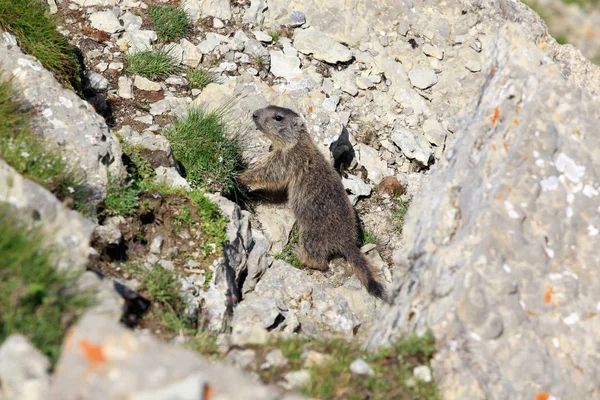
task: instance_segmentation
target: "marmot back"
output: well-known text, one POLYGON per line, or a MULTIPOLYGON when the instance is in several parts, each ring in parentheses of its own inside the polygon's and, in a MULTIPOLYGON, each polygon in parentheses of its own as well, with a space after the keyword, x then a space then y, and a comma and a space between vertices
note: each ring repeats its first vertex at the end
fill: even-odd
POLYGON ((256 126, 273 142, 273 149, 259 166, 245 172, 238 177, 238 183, 268 190, 287 190, 290 205, 298 221, 299 229, 299 244, 295 254, 306 267, 326 271, 330 259, 340 256, 345 258, 353 265, 355 272, 370 294, 385 300, 385 291, 383 286, 377 281, 357 246, 357 227, 355 214, 338 174, 317 148, 307 132, 301 117, 293 111, 282 107, 268 106, 254 112, 253 116, 256 126))

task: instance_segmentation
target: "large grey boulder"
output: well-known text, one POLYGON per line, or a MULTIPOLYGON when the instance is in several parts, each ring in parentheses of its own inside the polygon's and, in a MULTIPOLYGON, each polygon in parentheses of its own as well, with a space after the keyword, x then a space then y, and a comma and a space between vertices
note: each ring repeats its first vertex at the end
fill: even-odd
POLYGON ((125 172, 121 159, 122 151, 118 140, 107 126, 103 118, 96 113, 90 104, 79 97, 73 92, 64 88, 55 78, 52 73, 43 68, 40 62, 32 56, 26 55, 9 39, 10 35, 5 33, 0 41, 0 61, 5 78, 11 78, 22 100, 36 110, 33 120, 33 126, 36 132, 42 135, 49 146, 57 147, 68 165, 82 177, 93 192, 88 202, 95 203, 104 200, 109 177, 119 180, 124 176, 125 172))
POLYGON ((54 251, 50 252, 54 258, 58 268, 65 270, 84 270, 90 250, 90 239, 95 225, 75 211, 67 209, 57 198, 44 188, 33 182, 24 178, 0 158, 0 203, 8 204, 24 223, 32 223, 36 226, 45 239, 45 244, 54 251))
POLYGON ((0 399, 41 400, 46 398, 49 388, 50 382, 49 373, 50 363, 47 357, 31 344, 28 339, 21 335, 17 334, 13 334, 5 340, 0 347, 0 399))
POLYGON ((429 328, 436 336, 437 352, 434 362, 434 374, 445 399, 474 399, 595 398, 600 396, 600 359, 598 355, 600 320, 596 315, 600 310, 600 254, 597 249, 600 244, 600 137, 597 133, 600 125, 600 100, 593 95, 600 72, 592 67, 566 69, 563 63, 558 65, 530 40, 539 25, 508 24, 482 41, 482 69, 487 81, 465 112, 453 145, 448 149, 430 183, 413 201, 404 226, 405 246, 398 260, 409 272, 397 280, 393 292, 394 304, 385 310, 372 333, 369 346, 387 345, 412 332, 422 334, 429 328), (589 71, 589 91, 578 86, 578 73, 589 71))
POLYGON ((165 344, 146 334, 129 330, 110 320, 99 316, 86 315, 67 335, 61 356, 52 379, 49 400, 93 399, 171 399, 192 400, 225 399, 270 400, 292 398, 284 395, 277 390, 254 382, 235 369, 212 363, 188 350, 165 344))

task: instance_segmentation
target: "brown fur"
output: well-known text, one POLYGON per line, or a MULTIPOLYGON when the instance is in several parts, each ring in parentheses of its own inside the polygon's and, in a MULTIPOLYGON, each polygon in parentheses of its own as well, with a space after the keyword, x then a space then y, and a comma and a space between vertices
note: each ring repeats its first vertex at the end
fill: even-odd
POLYGON ((357 246, 357 227, 355 213, 343 187, 339 175, 320 152, 307 132, 300 116, 291 110, 274 106, 270 106, 257 110, 253 115, 255 124, 273 142, 273 151, 256 167, 241 174, 238 178, 238 184, 274 191, 287 190, 289 203, 298 221, 300 238, 296 253, 299 259, 305 266, 323 271, 327 269, 329 259, 340 256, 348 260, 353 266, 357 276, 371 294, 384 300, 386 296, 384 287, 377 281, 357 246))

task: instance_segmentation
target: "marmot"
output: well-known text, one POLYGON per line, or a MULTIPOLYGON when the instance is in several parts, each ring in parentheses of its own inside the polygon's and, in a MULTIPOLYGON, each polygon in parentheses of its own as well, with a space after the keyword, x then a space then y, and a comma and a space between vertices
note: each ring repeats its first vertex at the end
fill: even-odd
POLYGON ((239 185, 274 191, 287 190, 289 203, 297 219, 299 228, 299 244, 295 255, 307 267, 323 271, 327 269, 329 260, 335 257, 343 257, 353 265, 355 273, 371 295, 386 300, 386 292, 382 284, 377 281, 357 245, 357 228, 355 212, 342 185, 340 177, 316 146, 309 135, 300 116, 290 109, 274 106, 269 106, 253 112, 253 119, 256 125, 273 143, 273 149, 258 166, 241 174, 237 178, 239 185))

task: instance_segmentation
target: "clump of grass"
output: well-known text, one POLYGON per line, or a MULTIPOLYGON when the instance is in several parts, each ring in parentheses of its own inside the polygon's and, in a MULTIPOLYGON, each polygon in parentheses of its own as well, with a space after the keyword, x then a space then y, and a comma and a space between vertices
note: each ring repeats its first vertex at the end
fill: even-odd
POLYGON ((211 83, 217 82, 216 79, 209 72, 204 69, 200 68, 201 69, 191 69, 187 71, 187 76, 189 83, 190 87, 194 89, 203 89, 211 83))
POLYGON ((105 206, 105 211, 110 215, 117 215, 128 216, 133 214, 138 205, 138 198, 140 190, 133 184, 128 184, 122 185, 115 182, 110 182, 108 187, 107 194, 104 204, 105 206))
POLYGON ((366 354, 359 343, 339 339, 311 340, 301 337, 293 337, 268 343, 267 348, 262 350, 265 354, 272 348, 280 349, 289 362, 285 368, 277 370, 260 368, 260 359, 257 365, 256 371, 264 382, 269 383, 279 382, 286 372, 301 369, 307 369, 311 376, 310 382, 300 391, 309 398, 328 399, 362 399, 435 400, 440 398, 434 382, 423 382, 413 377, 413 369, 418 366, 429 365, 435 349, 435 338, 429 333, 421 337, 413 335, 404 338, 390 348, 379 349, 366 354), (328 355, 330 359, 321 365, 305 367, 302 355, 305 350, 312 350, 328 355), (350 371, 349 365, 358 358, 363 358, 375 372, 372 376, 358 376, 350 371))
POLYGON ((187 36, 190 31, 190 25, 188 17, 183 9, 177 6, 152 6, 149 11, 151 19, 156 29, 157 35, 159 38, 167 40, 178 40, 187 36))
POLYGON ((402 225, 403 227, 405 217, 409 207, 410 203, 409 201, 401 200, 400 200, 398 204, 398 206, 397 210, 394 215, 394 220, 398 223, 400 231, 402 230, 402 225))
POLYGON ((38 0, 0 0, 0 27, 15 35, 19 44, 24 51, 38 59, 44 67, 53 73, 59 82, 80 94, 81 92, 80 67, 72 47, 69 43, 67 38, 57 31, 55 21, 48 16, 43 3, 38 0))
POLYGON ((43 186, 55 194, 57 198, 72 203, 73 207, 84 214, 91 212, 91 208, 87 201, 91 191, 85 186, 85 182, 67 167, 57 150, 47 149, 41 138, 32 131, 29 126, 31 117, 29 113, 22 110, 18 102, 10 81, 2 79, 0 73, 0 157, 23 176, 34 181, 43 186))
POLYGON ((376 244, 378 243, 378 239, 374 232, 364 229, 362 231, 362 235, 361 239, 362 245, 372 244, 376 244))
POLYGON ((170 48, 164 46, 154 49, 145 50, 135 53, 130 53, 126 54, 127 70, 129 73, 142 76, 152 80, 159 79, 164 79, 170 75, 178 73, 182 70, 178 60, 173 55, 170 48))
POLYGON ((281 252, 274 255, 274 258, 277 259, 282 260, 293 266, 297 268, 300 268, 304 265, 299 261, 294 252, 295 247, 299 244, 299 228, 296 222, 293 227, 289 237, 288 242, 281 252))
POLYGON ((177 159, 184 166, 187 180, 196 187, 207 187, 211 189, 232 188, 234 184, 233 176, 241 170, 241 150, 239 142, 227 135, 222 110, 208 112, 200 109, 191 109, 186 116, 176 121, 167 133, 174 154, 177 159))
POLYGON ((196 211, 198 215, 200 226, 207 243, 213 244, 218 248, 222 247, 226 239, 226 231, 227 219, 221 214, 217 205, 204 196, 204 192, 197 190, 188 193, 192 202, 196 207, 196 211))
POLYGON ((281 32, 277 31, 270 31, 269 30, 268 35, 272 38, 273 42, 277 42, 280 38, 281 36, 281 32))
POLYGON ((265 60, 263 56, 258 55, 258 56, 255 57, 255 63, 258 68, 261 69, 265 68, 266 64, 265 60))
POLYGON ((13 333, 20 333, 29 338, 36 347, 49 357, 53 365, 57 361, 61 345, 67 329, 89 302, 86 297, 73 291, 76 277, 54 269, 48 254, 42 247, 42 238, 34 232, 25 228, 11 216, 11 211, 5 206, 0 208, 0 257, 1 261, 0 280, 0 343, 13 333))

